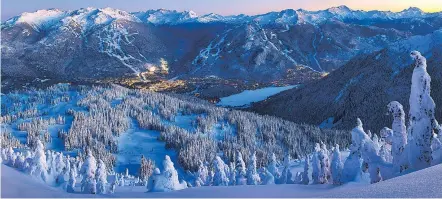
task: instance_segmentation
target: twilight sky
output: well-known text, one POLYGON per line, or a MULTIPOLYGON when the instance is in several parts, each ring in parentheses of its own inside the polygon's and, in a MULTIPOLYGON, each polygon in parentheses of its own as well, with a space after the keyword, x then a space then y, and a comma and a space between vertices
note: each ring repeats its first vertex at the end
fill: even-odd
POLYGON ((319 10, 341 5, 346 5, 352 9, 373 10, 384 10, 399 11, 412 6, 420 8, 428 12, 442 11, 442 0, 1 0, 1 17, 2 21, 19 14, 23 12, 32 12, 39 9, 57 8, 64 10, 71 10, 88 7, 98 7, 96 8, 110 7, 128 11, 138 11, 163 8, 168 9, 172 9, 181 11, 186 10, 192 10, 199 14, 215 13, 224 15, 241 14, 259 14, 271 11, 278 11, 289 8, 296 9, 302 8, 308 10, 319 10))

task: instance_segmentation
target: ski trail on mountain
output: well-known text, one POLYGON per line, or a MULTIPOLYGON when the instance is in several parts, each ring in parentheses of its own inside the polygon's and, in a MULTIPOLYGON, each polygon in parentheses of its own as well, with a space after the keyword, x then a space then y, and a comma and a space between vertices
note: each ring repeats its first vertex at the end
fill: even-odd
MULTIPOLYGON (((313 41, 312 44, 314 51, 313 55, 312 56, 313 59, 317 65, 319 69, 319 71, 323 71, 323 70, 319 62, 316 57, 317 55, 317 46, 316 42, 317 38, 317 34, 315 32, 315 36, 313 41)), ((319 28, 318 29, 320 32, 321 36, 319 40, 318 44, 322 41, 323 37, 323 35, 322 30, 321 32, 319 28)))

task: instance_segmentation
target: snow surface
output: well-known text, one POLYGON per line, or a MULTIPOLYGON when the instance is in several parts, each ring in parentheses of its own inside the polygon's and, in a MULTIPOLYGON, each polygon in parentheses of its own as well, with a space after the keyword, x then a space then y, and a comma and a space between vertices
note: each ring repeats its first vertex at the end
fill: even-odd
POLYGON ((171 192, 147 192, 146 188, 142 186, 132 187, 117 187, 115 194, 96 195, 84 194, 73 194, 67 193, 58 188, 50 187, 12 168, 2 165, 2 170, 1 179, 2 183, 1 190, 1 197, 107 197, 135 197, 158 198, 181 198, 190 197, 205 198, 222 197, 226 198, 233 197, 253 197, 257 198, 270 197, 337 197, 355 198, 362 197, 390 197, 402 198, 417 197, 421 198, 442 197, 442 175, 434 175, 442 173, 442 164, 429 168, 374 184, 366 184, 350 183, 342 186, 326 185, 299 185, 295 184, 273 185, 235 186, 202 187, 192 188, 171 192))
POLYGON ((279 93, 283 91, 297 87, 297 85, 290 85, 292 86, 278 87, 269 87, 253 90, 246 90, 240 93, 236 94, 226 97, 221 98, 219 103, 218 101, 217 105, 219 106, 230 107, 246 107, 250 105, 251 103, 261 101, 266 99, 271 96, 279 93))
MULTIPOLYGON (((140 166, 141 156, 142 155, 154 161, 156 166, 162 171, 164 169, 162 166, 162 162, 165 156, 166 155, 170 156, 173 162, 178 162, 176 152, 172 149, 165 149, 165 143, 158 140, 160 132, 152 130, 147 130, 139 128, 138 124, 133 119, 131 129, 121 134, 118 138, 119 147, 119 152, 116 154, 117 158, 116 168, 116 172, 122 173, 128 168, 130 174, 136 174, 140 166)), ((182 169, 177 168, 179 171, 181 177, 183 173, 182 169)))
POLYGON ((66 13, 60 10, 56 9, 50 9, 48 10, 39 10, 35 12, 31 13, 26 12, 19 16, 15 22, 20 23, 27 23, 33 27, 33 29, 37 30, 37 31, 42 28, 46 28, 56 23, 61 19, 66 16, 66 13))

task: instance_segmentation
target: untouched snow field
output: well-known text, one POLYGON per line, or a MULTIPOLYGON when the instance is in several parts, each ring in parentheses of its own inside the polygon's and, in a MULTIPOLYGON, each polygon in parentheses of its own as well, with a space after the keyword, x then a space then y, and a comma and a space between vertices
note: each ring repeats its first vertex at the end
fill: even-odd
POLYGON ((81 194, 74 194, 68 193, 58 188, 51 187, 34 179, 30 176, 2 164, 1 181, 1 197, 71 197, 135 197, 158 198, 190 198, 188 197, 205 198, 222 197, 226 198, 233 197, 292 197, 344 197, 348 198, 369 197, 378 197, 383 198, 387 197, 406 198, 412 197, 427 198, 436 198, 442 196, 442 163, 435 166, 419 171, 385 181, 374 184, 368 184, 352 183, 341 186, 327 185, 298 185, 294 184, 274 185, 238 186, 230 186, 226 187, 218 186, 191 188, 173 192, 147 192, 146 188, 141 186, 135 187, 117 187, 116 193, 112 194, 99 195, 81 194))
POLYGON ((116 169, 115 171, 119 173, 124 173, 127 167, 130 174, 135 175, 140 167, 141 155, 144 155, 155 162, 157 167, 163 170, 163 166, 161 163, 165 155, 169 155, 175 163, 177 161, 176 152, 170 148, 169 150, 165 149, 165 143, 160 141, 157 139, 160 134, 158 131, 141 129, 136 121, 132 119, 132 128, 126 132, 122 134, 117 138, 119 142, 119 151, 116 155, 117 159, 116 169))
POLYGON ((218 101, 217 105, 219 106, 230 107, 246 107, 250 105, 251 103, 261 101, 266 99, 271 96, 279 93, 283 91, 297 87, 297 85, 291 85, 293 86, 277 87, 269 87, 253 90, 246 90, 240 93, 236 94, 226 97, 221 98, 219 103, 218 101))

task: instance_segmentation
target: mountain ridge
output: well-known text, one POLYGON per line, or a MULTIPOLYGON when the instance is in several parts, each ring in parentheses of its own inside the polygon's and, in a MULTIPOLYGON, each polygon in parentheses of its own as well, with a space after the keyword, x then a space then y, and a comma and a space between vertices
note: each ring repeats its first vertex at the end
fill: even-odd
MULTIPOLYGON (((271 97, 264 101, 255 103, 252 110, 259 113, 271 115, 297 122, 304 122, 318 125, 323 124, 328 128, 351 129, 354 124, 354 118, 361 118, 367 127, 377 133, 384 127, 391 125, 390 116, 381 113, 387 113, 387 104, 392 101, 398 101, 404 106, 404 110, 408 113, 409 105, 408 101, 410 93, 412 69, 413 62, 409 55, 411 51, 418 50, 427 58, 428 72, 432 79, 431 83, 432 87, 431 94, 437 105, 442 103, 442 93, 440 77, 442 73, 442 30, 423 36, 413 36, 406 40, 399 41, 384 49, 365 55, 356 56, 343 66, 326 77, 306 85, 299 89, 291 89, 271 97)), ((442 112, 436 110, 435 117, 442 118, 442 112)))
POLYGON ((303 22, 307 21, 311 23, 316 21, 314 20, 299 20, 303 17, 299 15, 306 15, 308 17, 325 15, 327 17, 338 17, 341 19, 347 18, 354 19, 359 19, 371 17, 374 18, 382 18, 386 19, 391 18, 398 18, 429 17, 440 16, 442 11, 436 12, 425 12, 419 8, 415 7, 410 7, 401 11, 396 12, 388 11, 371 10, 367 11, 363 10, 354 10, 344 5, 342 5, 322 10, 314 11, 310 11, 302 9, 287 9, 279 11, 271 11, 266 13, 253 15, 240 14, 236 15, 222 15, 214 13, 211 13, 200 15, 191 10, 187 10, 181 11, 165 9, 151 9, 144 11, 127 12, 120 9, 116 9, 108 7, 104 8, 93 8, 95 7, 82 8, 75 10, 63 10, 55 8, 45 9, 41 9, 34 12, 25 12, 19 15, 10 18, 3 22, 2 21, 2 26, 6 26, 11 25, 17 22, 27 22, 26 17, 30 15, 34 17, 41 17, 50 12, 54 13, 55 12, 66 17, 72 15, 85 11, 90 11, 99 12, 108 11, 108 14, 114 14, 114 16, 122 15, 131 16, 133 21, 136 22, 139 20, 145 23, 160 24, 174 24, 198 22, 203 23, 217 22, 234 23, 242 23, 257 19, 262 16, 268 16, 277 13, 280 15, 287 13, 297 14, 298 20, 303 22))
POLYGON ((426 35, 442 28, 442 13, 424 13, 418 9, 412 8, 402 12, 356 11, 342 6, 320 11, 311 11, 287 9, 283 11, 251 16, 243 15, 232 17, 210 14, 199 16, 193 12, 181 12, 162 9, 133 13, 111 8, 85 8, 73 11, 63 11, 56 9, 42 10, 32 13, 24 13, 9 20, 1 25, 2 42, 2 75, 8 84, 2 88, 33 84, 40 79, 49 79, 55 82, 93 82, 118 78, 139 78, 138 82, 144 83, 161 80, 215 77, 270 84, 299 84, 311 79, 317 78, 342 66, 355 56, 381 50, 394 43, 418 35, 426 35))

